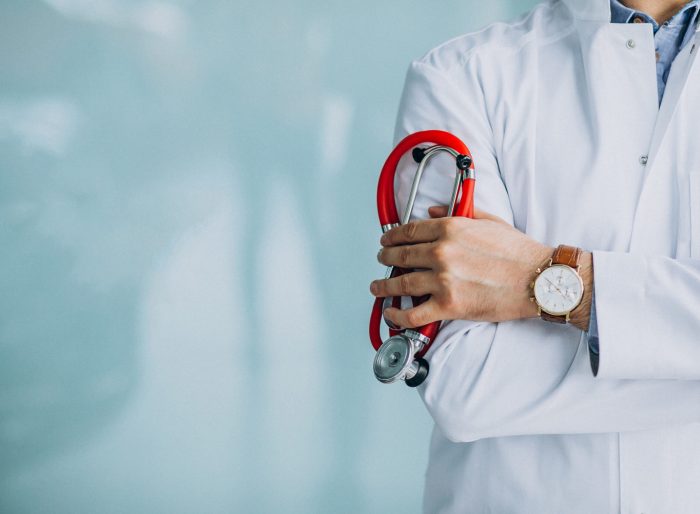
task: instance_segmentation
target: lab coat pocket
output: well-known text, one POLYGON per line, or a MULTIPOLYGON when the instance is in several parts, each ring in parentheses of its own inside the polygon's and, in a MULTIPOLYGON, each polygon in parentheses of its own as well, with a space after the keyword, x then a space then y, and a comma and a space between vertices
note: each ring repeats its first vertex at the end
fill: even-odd
POLYGON ((689 207, 690 213, 690 254, 691 258, 700 258, 700 171, 694 171, 689 174, 689 197, 690 203, 689 207))

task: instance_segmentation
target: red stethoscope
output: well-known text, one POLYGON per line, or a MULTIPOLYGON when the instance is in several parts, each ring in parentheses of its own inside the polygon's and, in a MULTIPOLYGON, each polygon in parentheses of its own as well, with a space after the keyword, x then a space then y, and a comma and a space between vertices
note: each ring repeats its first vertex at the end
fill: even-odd
MULTIPOLYGON (((457 137, 447 132, 436 130, 415 132, 403 139, 389 155, 380 173, 377 192, 377 204, 380 224, 383 232, 408 222, 412 213, 422 175, 430 160, 439 153, 448 153, 455 159, 456 167, 455 179, 447 216, 473 217, 473 200, 475 177, 472 155, 466 145, 457 137), (414 176, 408 201, 403 216, 399 220, 394 191, 395 174, 400 158, 410 150, 418 167, 414 176)), ((401 307, 401 297, 375 299, 370 319, 369 336, 376 353, 373 366, 375 376, 381 383, 392 383, 403 379, 409 387, 416 387, 424 381, 429 371, 428 363, 424 356, 434 341, 441 325, 439 320, 416 329, 400 329, 384 319, 389 328, 389 339, 382 341, 380 329, 384 309, 390 306, 401 307)), ((386 277, 397 277, 412 270, 389 266, 386 277)), ((427 300, 428 296, 411 299, 414 306, 427 300)))

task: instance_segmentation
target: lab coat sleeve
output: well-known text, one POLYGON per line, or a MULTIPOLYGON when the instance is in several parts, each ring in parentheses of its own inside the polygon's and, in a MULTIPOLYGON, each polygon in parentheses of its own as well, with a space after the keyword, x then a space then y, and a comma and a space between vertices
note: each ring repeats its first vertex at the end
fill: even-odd
POLYGON ((675 259, 664 257, 600 251, 593 254, 599 345, 599 362, 597 374, 599 378, 641 379, 677 379, 700 380, 700 259, 675 259))
MULTIPOLYGON (((450 440, 463 442, 489 437, 514 435, 617 432, 658 427, 668 424, 700 421, 700 381, 619 380, 593 377, 585 333, 571 326, 547 324, 537 318, 499 323, 489 323, 460 320, 445 323, 428 355, 430 373, 425 383, 418 388, 424 402, 437 425, 450 440)), ((497 215, 512 224, 513 218, 508 193, 501 178, 491 130, 477 73, 440 70, 427 61, 412 63, 408 73, 397 121, 396 140, 418 130, 439 129, 450 131, 464 140, 473 154, 476 170, 475 204, 479 208, 497 215)), ((615 339, 629 322, 638 322, 640 317, 617 306, 618 315, 605 313, 607 306, 620 300, 623 279, 610 277, 620 272, 620 277, 648 273, 647 262, 609 254, 597 254, 602 263, 602 305, 598 302, 599 326, 602 335, 601 352, 605 355, 605 340, 615 339), (621 273, 628 264, 631 269, 621 273)), ((453 165, 446 161, 441 175, 439 164, 429 166, 417 202, 416 217, 426 217, 427 206, 445 203, 449 195, 453 165)), ((415 166, 406 161, 399 167, 397 179, 397 202, 405 202, 415 166)), ((700 274, 695 272, 694 281, 683 288, 700 290, 700 274)), ((688 322, 682 335, 689 340, 694 327, 688 322)), ((642 285, 636 285, 635 298, 643 297, 642 285)), ((666 275, 672 271, 671 264, 665 263, 666 275)), ((617 363, 626 356, 609 357, 617 363)), ((642 325, 633 329, 641 337, 642 325)))

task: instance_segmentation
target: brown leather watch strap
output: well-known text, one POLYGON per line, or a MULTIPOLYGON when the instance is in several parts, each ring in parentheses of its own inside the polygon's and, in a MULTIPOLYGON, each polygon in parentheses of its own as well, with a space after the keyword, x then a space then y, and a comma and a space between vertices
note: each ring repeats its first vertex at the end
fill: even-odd
POLYGON ((559 264, 566 265, 575 269, 579 267, 579 260, 582 254, 582 249, 565 245, 560 245, 555 251, 552 258, 552 264, 559 264))
MULTIPOLYGON (((564 245, 560 245, 555 251, 552 257, 552 265, 560 264, 561 265, 565 265, 578 270, 579 262, 582 252, 580 248, 564 245)), ((568 320, 566 315, 553 315, 541 310, 540 316, 543 320, 555 323, 566 324, 568 320)))
POLYGON ((553 315, 546 312, 542 309, 540 316, 543 320, 550 322, 562 324, 567 324, 567 315, 553 315))

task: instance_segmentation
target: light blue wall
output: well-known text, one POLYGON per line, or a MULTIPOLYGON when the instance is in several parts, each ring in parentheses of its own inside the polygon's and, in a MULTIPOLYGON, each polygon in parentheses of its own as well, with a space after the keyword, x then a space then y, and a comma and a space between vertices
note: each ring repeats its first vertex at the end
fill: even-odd
POLYGON ((441 2, 312 1, 2 0, 0 7, 0 513, 311 513, 418 512, 431 423, 416 394, 402 385, 383 386, 373 380, 366 328, 371 301, 368 282, 384 273, 375 261, 378 233, 374 209, 374 188, 378 170, 391 147, 394 117, 407 63, 438 43, 493 20, 513 17, 535 3, 529 0, 490 2, 448 0, 441 2))

